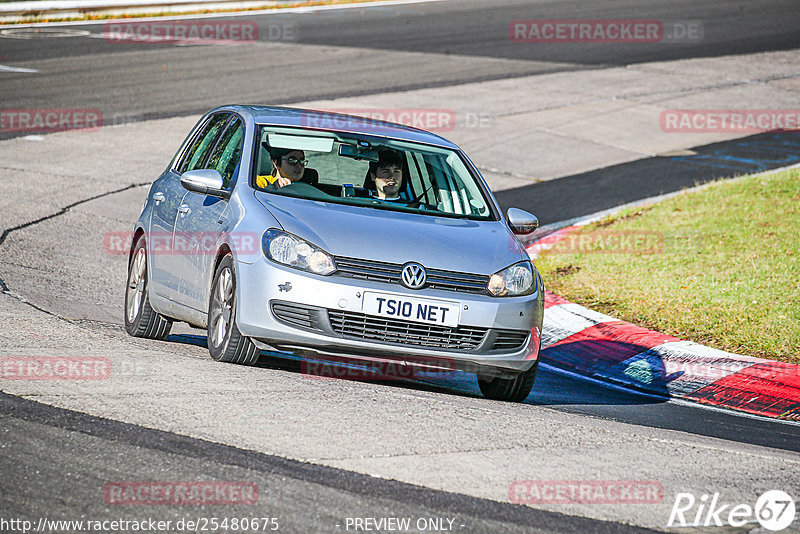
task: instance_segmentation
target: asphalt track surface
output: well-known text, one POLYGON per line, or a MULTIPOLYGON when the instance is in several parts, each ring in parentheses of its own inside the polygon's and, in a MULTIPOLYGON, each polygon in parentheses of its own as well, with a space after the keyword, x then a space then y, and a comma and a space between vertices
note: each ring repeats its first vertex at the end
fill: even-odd
POLYGON ((145 119, 201 113, 223 104, 278 104, 464 83, 643 62, 791 49, 797 47, 800 4, 792 0, 773 0, 767 3, 718 0, 701 2, 660 0, 646 3, 624 0, 611 3, 571 1, 450 0, 442 2, 323 11, 312 14, 245 15, 235 20, 252 20, 259 25, 259 46, 185 46, 107 42, 103 38, 104 24, 72 25, 68 30, 90 32, 85 37, 49 38, 29 32, 26 39, 0 38, 0 64, 38 68, 41 72, 35 76, 5 72, 0 80, 3 107, 42 108, 78 107, 100 109, 108 120, 145 119), (528 46, 509 39, 509 23, 522 19, 635 19, 701 22, 703 31, 701 42, 606 44, 562 43, 528 46))
POLYGON ((199 473, 222 480, 248 480, 260 485, 257 512, 250 505, 227 510, 223 513, 193 508, 188 512, 176 507, 149 506, 124 515, 126 519, 144 519, 149 517, 177 521, 183 517, 276 517, 281 531, 297 532, 320 531, 344 531, 346 517, 390 517, 449 518, 453 520, 453 530, 467 532, 639 532, 643 529, 429 489, 313 464, 304 463, 59 409, 0 393, 0 418, 3 422, 3 456, 0 460, 6 490, 17 487, 16 499, 4 499, 3 516, 36 517, 45 511, 53 517, 76 517, 76 505, 89 517, 103 517, 103 505, 97 498, 98 489, 108 480, 161 480, 165 471, 183 480, 193 480, 199 473), (46 464, 46 470, 31 481, 30 468, 46 464), (120 462, 108 462, 115 457, 125 459, 120 462))
MULTIPOLYGON (((262 48, 112 44, 93 37, 0 39, 0 63, 24 67, 35 61, 42 72, 35 75, 4 73, 0 79, 0 103, 3 108, 54 107, 100 108, 106 117, 117 113, 121 121, 196 114, 223 103, 279 103, 384 92, 648 61, 789 49, 797 47, 800 6, 796 1, 754 2, 653 2, 645 6, 629 1, 606 4, 579 2, 456 1, 324 12, 309 16, 247 15, 267 34, 276 21, 297 25, 297 41, 267 42, 262 48), (522 47, 508 39, 508 22, 517 19, 634 18, 668 20, 701 20, 705 36, 700 44, 522 47)), ((455 516, 468 531, 555 531, 627 531, 628 527, 428 489, 261 454, 71 412, 4 395, 0 399, 4 515, 41 515, 42 509, 68 515, 77 500, 91 512, 96 499, 86 481, 157 477, 167 468, 189 479, 199 473, 231 478, 231 467, 261 473, 262 506, 284 516, 288 531, 334 530, 337 521, 357 509, 360 516, 455 516), (31 466, 49 465, 45 472, 31 477, 31 466), (13 496, 11 489, 26 488, 13 496)), ((649 427, 667 429, 800 453, 800 433, 797 426, 620 392, 573 380, 542 369, 530 402, 558 410, 649 427)), ((660 170, 685 176, 693 167, 683 159, 655 158, 629 164, 622 169, 607 169, 511 191, 506 195, 544 195, 548 200, 541 220, 548 222, 589 213, 654 193, 646 189, 633 192, 626 178, 660 170), (566 204, 563 193, 566 185, 588 193, 566 204), (589 194, 597 183, 609 186, 605 197, 589 194)), ((456 404, 462 396, 474 396, 474 385, 391 384, 395 387, 448 392, 456 404)), ((703 181, 725 172, 704 167, 686 180, 703 181)), ((294 370, 295 362, 263 359, 259 366, 294 370)), ((707 154, 745 149, 739 143, 708 146, 707 154)), ((778 138, 756 137, 753 143, 797 143, 796 135, 778 138)), ((172 336, 174 343, 202 344, 196 336, 172 336)), ((70 26, 100 36, 102 25, 70 26)), ((657 190, 675 190, 687 184, 677 181, 657 190)))

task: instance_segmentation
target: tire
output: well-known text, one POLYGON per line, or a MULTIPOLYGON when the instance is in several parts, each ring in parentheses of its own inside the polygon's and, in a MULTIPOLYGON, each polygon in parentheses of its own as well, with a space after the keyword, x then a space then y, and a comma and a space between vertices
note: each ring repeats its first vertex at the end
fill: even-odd
POLYGON ((484 396, 489 399, 512 402, 522 402, 527 398, 531 391, 535 380, 538 367, 538 359, 533 366, 527 371, 518 373, 515 377, 509 378, 505 378, 494 376, 486 376, 478 375, 478 384, 481 391, 484 396))
POLYGON ((135 337, 162 340, 166 338, 172 328, 172 321, 154 311, 149 302, 149 297, 148 293, 149 285, 147 265, 147 253, 145 237, 141 236, 138 240, 131 256, 129 264, 127 284, 124 307, 125 327, 128 334, 135 337))
POLYGON ((231 255, 226 255, 220 263, 214 277, 209 301, 208 320, 208 347, 212 358, 217 361, 249 365, 255 364, 261 352, 249 338, 241 334, 236 324, 236 280, 233 260, 231 255))

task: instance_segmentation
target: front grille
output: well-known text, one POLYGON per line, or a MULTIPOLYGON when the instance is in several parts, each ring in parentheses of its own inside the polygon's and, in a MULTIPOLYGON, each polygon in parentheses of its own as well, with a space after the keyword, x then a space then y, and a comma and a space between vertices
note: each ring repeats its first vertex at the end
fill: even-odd
POLYGON ((526 331, 497 331, 496 337, 491 347, 492 350, 502 350, 511 351, 520 349, 527 339, 529 333, 526 331))
POLYGON ((329 317, 332 328, 338 334, 355 338, 418 346, 462 350, 472 350, 480 346, 488 330, 486 328, 463 326, 453 328, 433 325, 428 325, 371 316, 355 312, 336 310, 328 310, 329 317))
MULTIPOLYGON (((336 275, 352 278, 377 281, 395 284, 400 284, 402 265, 398 264, 344 257, 334 257, 337 268, 336 275)), ((426 288, 473 293, 486 293, 486 287, 489 277, 485 275, 472 274, 426 268, 427 277, 426 288)))
POLYGON ((303 328, 315 328, 316 324, 314 310, 302 305, 293 304, 282 302, 272 302, 272 309, 273 313, 278 320, 291 325, 303 328))

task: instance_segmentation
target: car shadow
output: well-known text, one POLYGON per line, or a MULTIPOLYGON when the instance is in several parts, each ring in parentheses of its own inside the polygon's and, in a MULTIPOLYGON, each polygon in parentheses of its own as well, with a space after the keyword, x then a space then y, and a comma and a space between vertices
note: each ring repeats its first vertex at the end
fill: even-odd
MULTIPOLYGON (((668 383, 680 377, 683 372, 668 374, 661 359, 641 345, 616 341, 593 340, 567 343, 545 349, 541 353, 540 365, 533 390, 523 403, 540 406, 569 405, 639 405, 664 403, 669 397, 668 383)), ((255 367, 299 374, 309 380, 320 382, 341 380, 368 383, 408 390, 422 391, 469 397, 482 397, 475 374, 454 370, 432 371, 410 371, 399 366, 377 369, 361 362, 327 359, 307 358, 284 352, 262 351, 255 367)), ((171 334, 165 341, 207 347, 207 336, 196 334, 171 334)))
MULTIPOLYGON (((420 393, 438 393, 456 398, 476 399, 489 410, 501 409, 506 413, 524 415, 527 407, 537 407, 564 413, 654 428, 665 429, 762 446, 796 451, 798 440, 794 427, 779 425, 765 418, 745 417, 732 412, 716 411, 698 411, 694 406, 667 402, 669 397, 643 393, 643 384, 652 391, 667 393, 693 387, 682 372, 667 374, 660 357, 646 353, 646 347, 633 343, 604 344, 609 358, 594 363, 595 376, 581 375, 563 368, 568 356, 575 358, 580 352, 591 362, 586 343, 576 342, 549 347, 543 351, 537 376, 532 392, 523 403, 506 403, 502 405, 483 399, 474 374, 457 371, 430 377, 419 376, 412 380, 381 380, 379 376, 347 375, 351 365, 335 363, 325 370, 343 377, 318 376, 319 372, 309 373, 308 362, 315 361, 289 354, 263 351, 255 367, 299 374, 319 384, 322 389, 327 383, 334 387, 337 381, 356 381, 394 388, 422 398, 422 402, 429 402, 431 398, 420 393), (623 376, 638 383, 635 390, 632 384, 624 389, 600 378, 601 374, 615 377, 623 376)), ((170 335, 168 342, 206 347, 206 337, 199 335, 170 335)), ((263 411, 245 414, 240 418, 241 424, 251 425, 254 417, 274 417, 274 412, 263 411)), ((351 396, 359 399, 364 390, 355 390, 351 396)))
POLYGON ((651 346, 646 346, 616 339, 600 338, 591 338, 556 344, 541 350, 540 361, 563 374, 576 375, 583 378, 601 381, 613 387, 620 387, 647 395, 665 398, 671 397, 670 384, 682 376, 684 372, 668 373, 663 359, 656 353, 650 350, 651 346))
MULTIPOLYGON (((470 393, 457 388, 448 387, 446 383, 438 384, 429 380, 429 374, 410 379, 403 376, 388 376, 372 370, 367 366, 353 362, 306 358, 289 353, 263 350, 254 367, 292 372, 306 376, 312 380, 345 380, 370 383, 445 393, 470 393)), ((170 334, 165 341, 207 348, 207 336, 198 334, 170 334)), ((447 371, 448 375, 452 373, 463 375, 462 380, 466 377, 471 377, 474 381, 474 375, 457 371, 447 371)), ((476 385, 474 395, 481 396, 476 385)))

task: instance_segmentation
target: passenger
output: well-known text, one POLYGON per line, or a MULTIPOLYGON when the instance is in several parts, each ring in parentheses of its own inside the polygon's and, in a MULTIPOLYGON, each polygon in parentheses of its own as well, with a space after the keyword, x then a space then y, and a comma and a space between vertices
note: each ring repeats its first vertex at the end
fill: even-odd
POLYGON ((403 183, 403 160, 401 155, 397 151, 384 149, 379 151, 379 159, 375 162, 370 162, 369 168, 365 182, 364 187, 372 191, 378 199, 386 201, 399 201, 403 200, 400 195, 403 183))
POLYGON ((296 150, 277 148, 268 148, 273 166, 273 174, 257 176, 256 185, 261 188, 265 188, 271 185, 275 187, 283 187, 295 182, 301 181, 304 176, 308 162, 305 158, 305 153, 301 150, 296 150))

